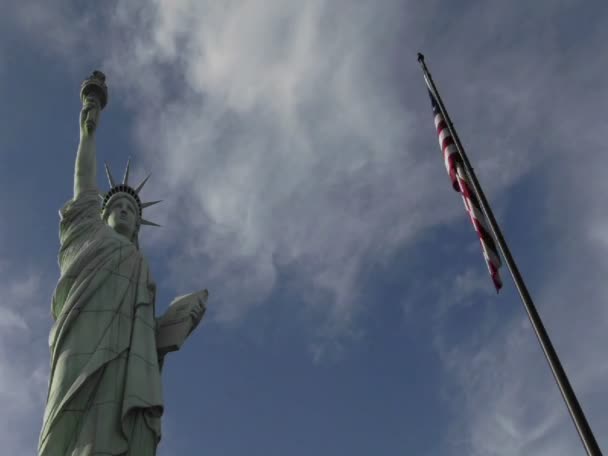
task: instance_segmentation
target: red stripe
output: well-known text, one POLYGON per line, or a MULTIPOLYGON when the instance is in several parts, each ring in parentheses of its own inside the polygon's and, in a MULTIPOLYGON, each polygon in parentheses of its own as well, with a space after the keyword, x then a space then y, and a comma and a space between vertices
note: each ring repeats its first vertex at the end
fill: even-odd
POLYGON ((476 196, 471 192, 469 188, 468 183, 465 179, 459 179, 462 185, 461 192, 461 193, 472 202, 475 207, 481 212, 481 208, 476 196))
POLYGON ((502 288, 503 284, 497 269, 494 265, 490 264, 489 263, 490 273, 491 277, 497 292, 498 293, 501 288, 502 288))

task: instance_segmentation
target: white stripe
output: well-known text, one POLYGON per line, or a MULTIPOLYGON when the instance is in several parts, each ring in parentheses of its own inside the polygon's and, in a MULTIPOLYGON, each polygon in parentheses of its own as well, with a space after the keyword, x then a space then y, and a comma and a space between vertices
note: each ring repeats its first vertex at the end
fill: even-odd
MULTIPOLYGON (((465 205, 471 216, 477 220, 488 235, 492 236, 490 229, 489 231, 488 221, 484 214, 473 205, 471 200, 463 195, 463 199, 466 199, 465 205)), ((468 186, 470 191, 472 190, 468 184, 468 180, 463 176, 463 170, 461 166, 458 166, 457 169, 458 182, 462 192, 461 181, 468 186)))
MULTIPOLYGON (((500 258, 497 255, 493 250, 489 248, 474 226, 474 229, 478 236, 481 245, 482 253, 486 261, 491 261, 496 268, 496 269, 500 268, 501 264, 500 258)), ((470 217, 470 213, 468 212, 468 213, 470 217)), ((472 224, 474 222, 471 220, 472 224)))
POLYGON ((477 220, 488 235, 491 235, 488 226, 487 221, 483 214, 473 205, 471 201, 467 197, 467 203, 469 207, 469 212, 470 212, 472 217, 473 217, 477 220))
POLYGON ((444 162, 447 172, 448 170, 448 174, 450 173, 451 165, 450 167, 449 158, 450 156, 457 153, 456 145, 452 144, 451 144, 444 148, 444 162))
MULTIPOLYGON (((492 277, 493 272, 491 268, 492 263, 490 259, 484 256, 485 261, 487 269, 491 277, 492 277)), ((500 269, 496 268, 496 274, 500 282, 502 282, 500 279, 500 275, 499 270, 500 269)))
POLYGON ((443 115, 442 117, 441 113, 437 113, 434 118, 434 122, 436 129, 437 129, 439 125, 443 120, 443 115))
MULTIPOLYGON (((474 206, 470 201, 471 200, 464 198, 467 200, 465 204, 467 206, 467 210, 472 220, 473 225, 475 220, 480 224, 482 228, 488 235, 488 236, 492 237, 491 233, 488 228, 487 221, 483 216, 474 206)), ((474 227, 477 232, 477 227, 474 225, 474 227)))
POLYGON ((470 215, 468 207, 467 199, 463 196, 462 195, 462 199, 465 210, 469 216, 470 218, 470 215))
POLYGON ((501 266, 501 262, 499 258, 495 252, 488 248, 484 241, 480 237, 480 242, 482 246, 482 250, 487 257, 487 258, 497 270, 501 266))
POLYGON ((464 181, 468 183, 467 177, 463 166, 457 166, 456 172, 459 177, 464 181))
POLYGON ((492 235, 488 228, 485 217, 476 209, 469 199, 462 196, 463 201, 467 212, 471 220, 473 227, 479 238, 482 245, 482 249, 488 253, 497 269, 501 266, 501 262, 496 252, 487 245, 478 231, 475 225, 474 220, 478 221, 488 235, 493 239, 492 235))
POLYGON ((439 134, 439 141, 442 146, 444 140, 447 138, 451 138, 451 135, 448 129, 449 128, 443 128, 439 134))

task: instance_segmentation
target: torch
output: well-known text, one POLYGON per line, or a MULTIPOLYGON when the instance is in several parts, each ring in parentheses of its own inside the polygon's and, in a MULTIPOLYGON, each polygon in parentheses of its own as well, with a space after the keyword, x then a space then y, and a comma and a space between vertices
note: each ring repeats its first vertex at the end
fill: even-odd
MULTIPOLYGON (((80 95, 82 103, 86 106, 87 102, 87 98, 93 97, 97 99, 101 110, 107 105, 108 97, 108 89, 105 80, 105 75, 100 71, 95 71, 82 83, 81 88, 80 95)), ((94 129, 97 123, 99 111, 95 109, 89 109, 86 113, 85 124, 89 129, 94 129)))

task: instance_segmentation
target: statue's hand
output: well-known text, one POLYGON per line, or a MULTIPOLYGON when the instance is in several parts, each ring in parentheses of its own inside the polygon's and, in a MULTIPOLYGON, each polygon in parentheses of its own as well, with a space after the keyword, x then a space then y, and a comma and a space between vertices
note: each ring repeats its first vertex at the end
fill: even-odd
POLYGON ((192 302, 190 312, 190 316, 192 320, 192 329, 196 328, 196 327, 200 322, 204 315, 206 310, 206 301, 208 294, 206 289, 196 293, 195 298, 192 302))
POLYGON ((101 104, 98 97, 93 93, 88 95, 84 101, 80 114, 80 132, 81 136, 90 136, 94 134, 99 120, 101 109, 101 104))
POLYGON ((170 316, 170 318, 174 318, 174 315, 173 311, 179 312, 180 318, 183 318, 189 316, 191 320, 191 331, 199 324, 206 310, 206 302, 208 295, 208 291, 205 289, 200 291, 177 297, 172 301, 166 314, 170 316))
POLYGON ((178 350, 200 322, 205 312, 205 305, 208 294, 207 290, 200 291, 177 297, 173 300, 166 312, 157 320, 157 333, 156 338, 157 350, 161 355, 178 350))

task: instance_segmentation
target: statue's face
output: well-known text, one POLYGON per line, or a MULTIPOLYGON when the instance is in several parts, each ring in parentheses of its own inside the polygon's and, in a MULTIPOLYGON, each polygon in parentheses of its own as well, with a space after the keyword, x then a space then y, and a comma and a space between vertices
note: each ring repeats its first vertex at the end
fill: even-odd
POLYGON ((134 203, 127 197, 120 197, 114 201, 109 209, 107 221, 108 225, 114 229, 115 231, 131 240, 136 229, 137 213, 134 203))

